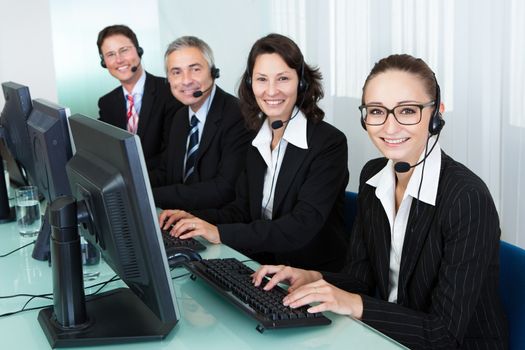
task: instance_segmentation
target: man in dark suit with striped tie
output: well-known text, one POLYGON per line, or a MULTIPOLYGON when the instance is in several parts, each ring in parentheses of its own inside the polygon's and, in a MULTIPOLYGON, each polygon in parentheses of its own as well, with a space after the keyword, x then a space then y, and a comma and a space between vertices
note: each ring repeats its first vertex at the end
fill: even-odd
POLYGON ((141 63, 141 58, 143 51, 134 32, 128 27, 124 25, 111 25, 100 31, 97 42, 102 67, 107 68, 108 72, 122 84, 98 100, 100 120, 138 135, 141 142, 148 170, 159 166, 162 152, 166 149, 168 134, 173 116, 182 104, 174 98, 164 78, 157 77, 145 71, 141 63))
POLYGON ((178 111, 175 115, 169 135, 169 142, 159 167, 149 172, 154 198, 157 206, 163 208, 175 208, 188 210, 207 208, 218 208, 234 199, 234 186, 237 178, 244 165, 246 151, 252 136, 245 126, 240 110, 237 98, 227 93, 215 85, 215 79, 219 77, 219 70, 215 66, 212 52, 209 46, 199 38, 188 36, 177 39, 169 45, 165 55, 166 71, 172 94, 186 106, 178 111))

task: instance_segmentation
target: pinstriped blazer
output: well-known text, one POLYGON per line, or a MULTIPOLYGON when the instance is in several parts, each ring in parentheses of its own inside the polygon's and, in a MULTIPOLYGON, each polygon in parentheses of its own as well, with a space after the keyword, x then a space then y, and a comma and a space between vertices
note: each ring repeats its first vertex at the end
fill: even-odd
POLYGON ((490 193, 483 181, 464 166, 443 153, 438 190, 435 206, 413 200, 407 225, 401 260, 397 303, 388 303, 389 257, 391 237, 388 219, 380 202, 375 195, 375 188, 366 184, 367 180, 380 171, 388 161, 384 158, 369 161, 362 170, 358 199, 358 212, 352 232, 348 257, 344 273, 323 273, 326 280, 343 289, 361 294, 364 308, 361 320, 412 349, 426 348, 497 349, 507 348, 508 338, 507 323, 498 297, 499 249, 500 230, 498 216, 490 193))

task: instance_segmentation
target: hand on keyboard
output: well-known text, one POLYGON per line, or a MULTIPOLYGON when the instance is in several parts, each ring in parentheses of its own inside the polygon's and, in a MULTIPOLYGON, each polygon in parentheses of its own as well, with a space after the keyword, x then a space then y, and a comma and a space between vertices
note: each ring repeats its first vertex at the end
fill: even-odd
POLYGON ((307 311, 307 306, 300 307, 294 309, 283 305, 283 298, 287 295, 287 291, 277 286, 268 291, 253 285, 251 277, 254 271, 236 259, 230 258, 226 259, 218 259, 202 260, 198 262, 191 262, 185 265, 191 272, 200 277, 230 301, 259 322, 257 329, 262 332, 265 328, 278 328, 304 326, 325 325, 332 322, 320 313, 311 313, 307 311))

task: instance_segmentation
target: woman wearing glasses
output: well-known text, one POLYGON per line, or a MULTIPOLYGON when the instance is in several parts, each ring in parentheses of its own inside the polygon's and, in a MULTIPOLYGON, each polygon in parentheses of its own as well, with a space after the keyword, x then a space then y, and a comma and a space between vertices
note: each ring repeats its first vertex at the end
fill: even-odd
POLYGON ((377 62, 364 84, 361 111, 361 121, 370 138, 385 158, 370 160, 361 171, 357 216, 353 227, 346 266, 340 274, 303 270, 282 266, 264 266, 253 276, 254 284, 260 285, 265 275, 274 275, 264 288, 269 289, 279 282, 288 281, 290 294, 284 299, 284 304, 294 307, 317 302, 309 311, 316 312, 329 310, 341 314, 352 315, 412 349, 421 348, 503 349, 507 347, 507 326, 498 297, 498 270, 500 233, 498 215, 487 187, 474 173, 445 154, 439 146, 438 137, 444 122, 440 115, 444 108, 440 101, 439 87, 431 69, 421 60, 408 55, 392 55, 377 62))

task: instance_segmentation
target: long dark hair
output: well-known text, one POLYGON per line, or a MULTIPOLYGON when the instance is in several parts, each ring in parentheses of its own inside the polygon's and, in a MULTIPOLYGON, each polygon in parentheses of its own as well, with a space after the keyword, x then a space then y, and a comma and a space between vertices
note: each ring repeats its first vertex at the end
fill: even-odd
POLYGON ((316 123, 320 121, 324 118, 324 111, 320 109, 317 103, 324 95, 321 82, 322 76, 318 68, 311 67, 305 62, 302 54, 299 48, 294 41, 287 37, 282 35, 273 33, 257 40, 252 47, 247 60, 247 67, 243 75, 239 85, 238 94, 240 101, 240 107, 248 128, 255 130, 259 129, 262 123, 261 115, 261 111, 255 99, 251 84, 251 76, 257 57, 263 54, 269 54, 276 53, 283 59, 290 68, 295 69, 300 80, 302 75, 303 79, 306 84, 306 89, 302 92, 299 90, 296 103, 297 107, 302 102, 300 109, 308 119, 316 123))

